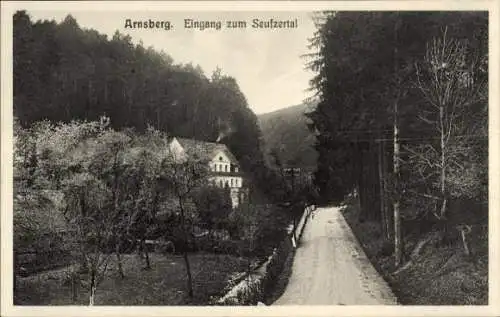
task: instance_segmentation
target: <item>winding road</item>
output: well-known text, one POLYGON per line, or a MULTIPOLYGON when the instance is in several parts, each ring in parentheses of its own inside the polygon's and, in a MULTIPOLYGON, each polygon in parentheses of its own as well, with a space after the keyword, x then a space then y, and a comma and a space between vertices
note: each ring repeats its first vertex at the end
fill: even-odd
POLYGON ((398 304, 395 297, 387 284, 373 267, 340 212, 339 208, 331 207, 327 208, 318 208, 315 212, 314 218, 311 217, 306 225, 301 241, 295 255, 290 279, 284 293, 273 305, 391 305, 398 304))

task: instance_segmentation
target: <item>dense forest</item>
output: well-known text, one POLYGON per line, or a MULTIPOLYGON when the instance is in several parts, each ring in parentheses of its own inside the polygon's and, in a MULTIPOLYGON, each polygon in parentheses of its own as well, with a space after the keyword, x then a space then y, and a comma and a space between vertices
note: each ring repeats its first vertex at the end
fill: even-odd
POLYGON ((112 129, 133 128, 138 132, 145 131, 149 126, 172 135, 208 141, 219 141, 228 145, 250 177, 254 179, 262 192, 270 192, 273 187, 272 175, 264 166, 260 146, 261 138, 256 116, 251 110, 235 79, 223 74, 219 68, 208 78, 199 66, 176 64, 167 53, 133 44, 131 37, 117 32, 109 39, 95 30, 82 29, 70 14, 60 24, 53 21, 32 21, 27 11, 19 11, 14 16, 13 70, 14 74, 14 114, 24 128, 44 118, 54 122, 69 122, 73 120, 97 120, 104 115, 110 118, 112 129))
POLYGON ((317 73, 311 83, 320 101, 317 107, 309 116, 312 121, 311 128, 317 135, 316 146, 319 156, 315 179, 324 203, 339 203, 351 194, 359 198, 360 210, 359 221, 376 220, 381 224, 383 236, 394 243, 396 267, 412 252, 402 246, 403 234, 409 235, 418 231, 417 240, 428 236, 424 234, 437 229, 444 237, 463 242, 464 252, 469 253, 466 235, 472 230, 481 230, 487 225, 488 179, 488 14, 483 12, 327 12, 316 17, 318 31, 311 40, 311 47, 317 51, 308 56, 311 69, 317 73))

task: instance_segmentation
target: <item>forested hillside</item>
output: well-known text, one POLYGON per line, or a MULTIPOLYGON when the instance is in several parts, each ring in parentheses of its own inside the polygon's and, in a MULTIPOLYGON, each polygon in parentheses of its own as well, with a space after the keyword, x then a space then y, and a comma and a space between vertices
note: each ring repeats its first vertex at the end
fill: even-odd
POLYGON ((314 109, 314 105, 305 103, 257 116, 264 142, 263 147, 267 161, 272 164, 273 160, 271 153, 273 152, 278 155, 282 163, 286 165, 315 169, 317 154, 314 148, 315 137, 307 127, 312 122, 304 115, 314 109))
MULTIPOLYGON (((260 135, 256 116, 251 110, 235 79, 222 73, 219 68, 208 78, 199 66, 176 64, 167 52, 158 52, 141 44, 133 45, 131 37, 117 32, 110 38, 94 30, 82 29, 70 14, 60 24, 53 21, 31 21, 28 12, 20 11, 14 15, 14 66, 14 114, 25 128, 34 122, 45 119, 55 122, 67 122, 80 119, 96 120, 104 114, 111 119, 111 128, 132 128, 140 132, 151 126, 170 135, 194 138, 207 141, 220 141, 227 144, 238 159, 245 171, 253 171, 252 176, 263 178, 267 173, 263 168, 263 159, 260 147, 260 135)), ((270 181, 258 181, 263 187, 270 181)))

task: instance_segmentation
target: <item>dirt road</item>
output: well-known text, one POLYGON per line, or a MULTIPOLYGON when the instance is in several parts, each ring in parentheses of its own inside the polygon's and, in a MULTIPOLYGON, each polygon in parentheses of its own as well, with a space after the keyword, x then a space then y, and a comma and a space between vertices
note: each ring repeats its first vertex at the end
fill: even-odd
POLYGON ((314 218, 310 218, 304 232, 299 246, 295 255, 291 276, 287 287, 283 295, 273 305, 364 305, 387 305, 396 304, 396 300, 389 287, 372 266, 337 207, 333 208, 317 208, 314 218))

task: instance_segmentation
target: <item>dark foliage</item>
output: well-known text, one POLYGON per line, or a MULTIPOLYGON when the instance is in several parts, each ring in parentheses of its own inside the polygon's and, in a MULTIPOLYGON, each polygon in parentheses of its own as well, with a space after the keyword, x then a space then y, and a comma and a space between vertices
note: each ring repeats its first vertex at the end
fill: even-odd
MULTIPOLYGON (((397 96, 399 105, 398 118, 402 148, 401 161, 401 173, 402 187, 397 190, 407 193, 403 203, 411 205, 409 191, 435 195, 432 180, 423 178, 416 174, 416 163, 404 149, 418 145, 435 144, 439 141, 433 128, 418 118, 424 114, 425 98, 416 86, 416 65, 424 59, 429 40, 441 35, 446 28, 448 37, 462 41, 467 45, 466 63, 473 64, 478 57, 487 65, 487 14, 483 12, 325 12, 317 16, 318 32, 311 41, 311 47, 316 51, 309 55, 310 60, 309 67, 318 75, 310 82, 319 99, 318 107, 308 115, 312 121, 310 128, 317 134, 316 147, 319 155, 315 180, 323 202, 340 203, 350 192, 357 191, 361 204, 360 219, 380 219, 379 205, 380 199, 380 178, 384 178, 386 195, 391 198, 396 189, 390 190, 393 155, 392 139, 393 127, 393 106, 397 96), (379 161, 382 166, 383 175, 379 175, 379 161)), ((465 146, 454 143, 455 148, 468 157, 461 157, 460 168, 449 168, 449 187, 461 196, 465 195, 467 184, 484 184, 488 177, 474 167, 487 165, 487 105, 484 98, 467 107, 463 133, 469 136, 465 146)), ((483 69, 474 74, 480 80, 487 75, 483 69)), ((480 200, 486 199, 483 194, 469 194, 480 200)), ((482 93, 487 96, 487 90, 482 93)))

